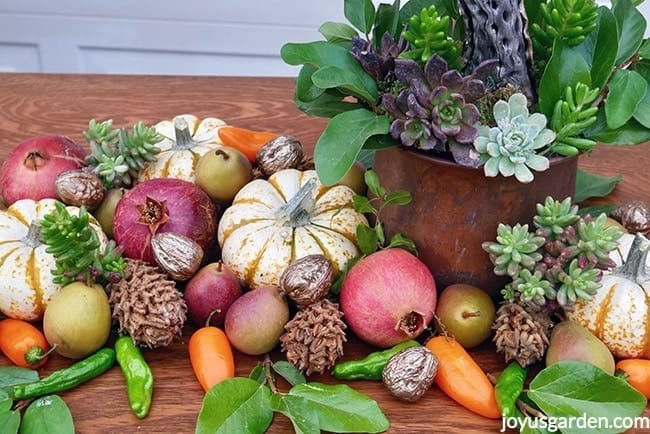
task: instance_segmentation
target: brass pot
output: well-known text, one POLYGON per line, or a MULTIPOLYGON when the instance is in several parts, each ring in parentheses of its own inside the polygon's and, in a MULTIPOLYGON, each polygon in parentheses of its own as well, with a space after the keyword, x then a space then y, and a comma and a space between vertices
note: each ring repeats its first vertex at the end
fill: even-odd
POLYGON ((414 199, 406 206, 387 206, 381 216, 389 236, 399 232, 414 240, 418 248, 420 258, 434 274, 439 290, 454 283, 464 283, 474 285, 488 292, 495 298, 499 298, 499 292, 510 279, 494 275, 492 262, 480 245, 485 241, 494 241, 498 224, 528 223, 531 230, 537 203, 542 203, 548 195, 560 200, 575 194, 575 188, 578 157, 552 159, 549 169, 543 172, 534 172, 535 178, 531 183, 522 184, 513 177, 486 177, 482 168, 469 168, 445 159, 399 148, 390 148, 377 152, 373 166, 381 183, 389 192, 401 189, 409 191, 414 199))

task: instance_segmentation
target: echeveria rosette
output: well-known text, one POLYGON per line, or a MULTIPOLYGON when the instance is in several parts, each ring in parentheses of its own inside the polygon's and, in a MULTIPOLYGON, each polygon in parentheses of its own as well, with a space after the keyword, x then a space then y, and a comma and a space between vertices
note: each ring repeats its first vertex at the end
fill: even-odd
POLYGON ((545 241, 544 237, 537 236, 528 230, 528 225, 517 224, 513 226, 500 223, 497 228, 497 233, 496 242, 483 242, 482 247, 489 255, 491 262, 495 265, 494 272, 497 275, 515 277, 524 269, 532 270, 538 262, 542 259, 542 255, 539 251, 545 241))
POLYGON ((538 154, 555 140, 555 133, 546 127, 547 119, 542 113, 529 114, 527 97, 520 93, 515 93, 506 101, 500 100, 495 103, 493 110, 496 126, 492 127, 481 125, 476 126, 478 134, 474 142, 474 147, 479 154, 484 165, 485 176, 494 177, 500 174, 507 177, 514 175, 521 183, 529 183, 535 178, 530 169, 537 171, 547 170, 550 164, 547 158, 538 154))
POLYGON ((485 87, 482 79, 492 73, 496 65, 494 62, 487 62, 468 76, 463 76, 458 70, 449 70, 447 62, 441 56, 433 55, 422 69, 415 61, 408 59, 396 59, 394 72, 397 79, 405 86, 396 96, 387 93, 382 96, 382 106, 393 119, 390 132, 392 137, 400 140, 403 146, 426 150, 448 151, 451 143, 465 145, 469 149, 476 136, 476 125, 481 115, 474 103, 485 94, 485 87), (424 127, 422 136, 415 141, 410 133, 404 134, 411 119, 419 119, 418 124, 424 127))
POLYGON ((504 297, 507 301, 514 302, 518 300, 525 302, 532 302, 542 306, 546 304, 547 300, 556 298, 556 291, 549 281, 545 279, 543 273, 539 271, 532 272, 527 269, 523 269, 517 275, 501 292, 504 297))

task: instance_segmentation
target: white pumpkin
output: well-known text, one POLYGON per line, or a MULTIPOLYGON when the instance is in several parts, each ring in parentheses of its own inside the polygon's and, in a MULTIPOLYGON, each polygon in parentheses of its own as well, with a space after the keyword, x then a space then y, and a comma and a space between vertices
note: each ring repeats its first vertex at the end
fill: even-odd
POLYGON ((352 202, 353 190, 346 186, 339 185, 330 187, 322 185, 313 170, 301 171, 293 169, 286 169, 275 173, 268 180, 258 179, 246 184, 235 197, 232 204, 224 213, 218 225, 218 237, 223 262, 229 266, 248 287, 253 288, 263 285, 277 285, 281 275, 288 265, 295 260, 311 254, 324 254, 332 263, 335 271, 340 272, 350 259, 360 254, 356 241, 356 229, 358 224, 367 224, 366 216, 355 211, 352 202))
POLYGON ((568 318, 581 324, 597 337, 603 341, 616 358, 650 358, 650 270, 645 265, 650 247, 650 243, 644 236, 637 234, 633 239, 628 256, 623 265, 610 272, 605 272, 601 281, 602 286, 589 301, 579 300, 566 312, 568 318))
MULTIPOLYGON (((623 264, 629 252, 631 246, 635 238, 634 234, 625 232, 618 241, 618 248, 610 252, 609 257, 613 260, 617 267, 623 264)), ((650 254, 646 261, 646 267, 650 267, 650 254)))
POLYGON ((196 167, 201 156, 218 146, 223 144, 218 133, 219 128, 226 124, 223 120, 212 117, 201 119, 189 114, 175 116, 172 120, 163 120, 154 126, 156 132, 163 136, 163 140, 156 145, 161 150, 156 156, 156 161, 149 163, 140 173, 138 178, 139 182, 156 178, 176 178, 194 182, 196 167))
MULTIPOLYGON (((41 242, 37 222, 54 210, 57 201, 53 199, 43 199, 38 201, 24 199, 16 202, 6 209, 0 211, 0 311, 7 317, 29 321, 36 321, 42 319, 44 311, 52 296, 60 290, 61 286, 53 283, 51 271, 56 266, 54 256, 44 250, 48 247, 41 242)), ((90 216, 91 225, 97 233, 103 246, 107 244, 107 238, 94 218, 90 216)), ((78 215, 79 207, 67 206, 68 213, 78 215)))

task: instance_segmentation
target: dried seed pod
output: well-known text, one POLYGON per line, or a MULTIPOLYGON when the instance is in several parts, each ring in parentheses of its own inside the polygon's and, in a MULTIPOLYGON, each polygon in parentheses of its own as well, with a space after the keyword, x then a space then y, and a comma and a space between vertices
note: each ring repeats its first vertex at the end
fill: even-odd
POLYGON ((295 301, 299 308, 305 307, 325 297, 327 294, 331 285, 333 274, 333 268, 331 262, 324 255, 318 254, 314 254, 305 256, 294 261, 287 267, 281 276, 279 282, 279 286, 286 294, 290 298, 295 301))
POLYGON ((256 165, 262 172, 267 177, 278 171, 283 169, 298 168, 303 160, 303 148, 301 144, 295 137, 286 135, 281 135, 265 144, 258 152, 256 156, 256 165))
POLYGON ((612 216, 616 219, 631 233, 641 233, 645 235, 650 235, 650 207, 645 203, 641 201, 634 201, 622 205, 612 212, 612 216))
POLYGON ((422 397, 427 390, 431 387, 438 368, 438 359, 429 349, 424 346, 414 346, 401 351, 390 358, 383 370, 382 375, 382 380, 389 392, 402 401, 413 402, 422 397))
POLYGON ((200 245, 188 237, 181 234, 170 232, 158 233, 152 237, 151 242, 153 255, 156 262, 172 279, 179 281, 184 281, 190 279, 197 271, 203 260, 204 252, 200 245))
POLYGON ((102 201, 104 196, 104 187, 102 181, 95 174, 79 169, 65 171, 59 174, 55 180, 55 191, 60 200, 68 205, 79 206, 84 206, 89 210, 93 210, 97 208, 102 201))

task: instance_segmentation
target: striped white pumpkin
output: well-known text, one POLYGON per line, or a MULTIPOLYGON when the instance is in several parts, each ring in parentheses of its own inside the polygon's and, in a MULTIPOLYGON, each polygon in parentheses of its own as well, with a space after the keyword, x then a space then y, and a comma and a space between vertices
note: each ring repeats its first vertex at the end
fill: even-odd
MULTIPOLYGON (((5 210, 0 210, 0 311, 7 317, 29 321, 36 321, 42 319, 44 311, 52 296, 60 290, 61 286, 53 283, 51 270, 55 268, 55 257, 44 250, 48 247, 40 242, 38 230, 34 230, 38 221, 55 209, 56 199, 43 199, 38 201, 23 199, 14 203, 5 210), (33 223, 34 227, 30 230, 33 223)), ((91 225, 98 234, 103 247, 107 242, 107 238, 94 218, 90 216, 91 225)), ((70 214, 77 215, 80 209, 69 205, 67 209, 70 214)))

